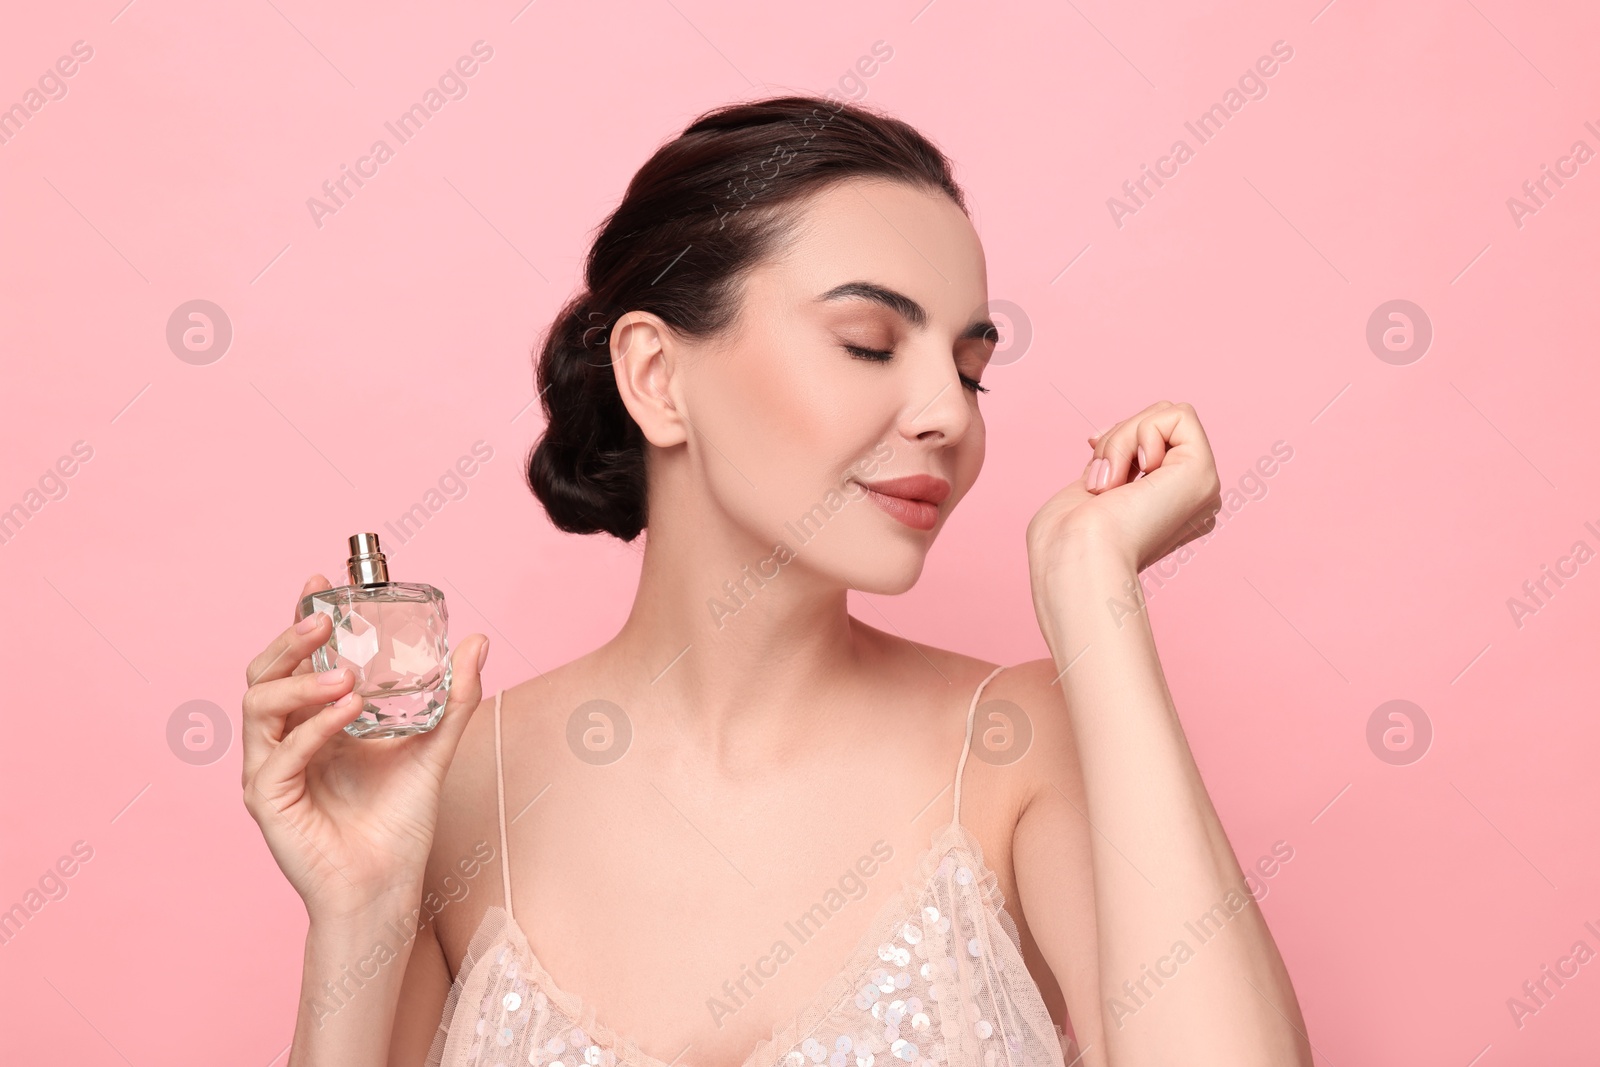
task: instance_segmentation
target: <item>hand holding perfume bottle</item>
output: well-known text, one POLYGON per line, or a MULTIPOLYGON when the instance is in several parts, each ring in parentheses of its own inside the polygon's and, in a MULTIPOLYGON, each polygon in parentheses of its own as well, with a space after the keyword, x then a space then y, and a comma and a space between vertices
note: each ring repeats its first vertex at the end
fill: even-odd
POLYGON ((437 820, 440 791, 463 732, 482 699, 481 671, 488 652, 488 638, 474 632, 446 653, 443 596, 430 585, 388 582, 375 539, 363 534, 356 540, 350 585, 335 589, 319 574, 306 582, 295 602, 294 623, 276 636, 248 665, 242 707, 243 799, 281 869, 304 901, 312 923, 344 924, 363 914, 408 913, 416 906, 437 820))

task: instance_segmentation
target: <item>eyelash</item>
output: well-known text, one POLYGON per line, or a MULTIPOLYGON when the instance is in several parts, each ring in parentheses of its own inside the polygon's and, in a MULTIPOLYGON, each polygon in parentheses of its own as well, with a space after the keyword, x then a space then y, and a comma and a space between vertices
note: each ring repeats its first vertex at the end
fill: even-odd
MULTIPOLYGON (((887 362, 893 355, 892 351, 886 350, 876 350, 847 344, 842 346, 853 355, 859 358, 875 362, 887 362)), ((991 390, 974 379, 958 374, 963 386, 974 393, 985 393, 991 390)))

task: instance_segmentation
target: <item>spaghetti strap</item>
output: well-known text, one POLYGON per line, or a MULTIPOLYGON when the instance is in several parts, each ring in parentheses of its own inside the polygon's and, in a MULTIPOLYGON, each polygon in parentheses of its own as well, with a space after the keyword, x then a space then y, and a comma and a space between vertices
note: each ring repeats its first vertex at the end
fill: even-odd
POLYGON ((494 716, 497 801, 500 847, 500 859, 502 871, 504 908, 509 917, 512 913, 511 892, 505 814, 504 781, 501 751, 501 706, 503 694, 503 689, 497 692, 494 716))
POLYGON ((957 768, 954 789, 952 824, 959 824, 959 809, 961 792, 962 774, 969 751, 973 732, 975 711, 982 692, 988 682, 1006 668, 1002 665, 990 673, 977 687, 973 695, 967 716, 965 737, 957 768))

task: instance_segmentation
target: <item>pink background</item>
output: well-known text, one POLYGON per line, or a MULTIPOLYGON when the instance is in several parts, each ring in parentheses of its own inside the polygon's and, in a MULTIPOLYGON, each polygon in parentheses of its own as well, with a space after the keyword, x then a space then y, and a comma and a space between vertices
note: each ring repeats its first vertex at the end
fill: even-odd
POLYGON ((1293 846, 1262 903, 1294 978, 1320 1064, 1592 1063, 1600 1014, 1600 962, 1591 962, 1519 1028, 1505 1002, 1600 924, 1594 668, 1600 561, 1590 561, 1519 628, 1506 602, 1580 540, 1600 551, 1600 484, 1594 462, 1596 257, 1600 161, 1590 161, 1519 228, 1505 202, 1600 124, 1599 16, 1578 1, 1204 3, 1133 12, 1124 4, 822 3, 774 8, 705 0, 584 4, 499 0, 421 14, 378 4, 110 2, 18 8, 0 39, 0 106, 16 102, 80 39, 94 54, 0 150, 5 420, 0 420, 0 509, 20 502, 79 440, 93 453, 0 549, 10 715, 0 757, 0 909, 18 903, 78 840, 94 854, 0 951, 7 1062, 282 1064, 295 1013, 304 913, 240 803, 237 728, 244 662, 287 620, 304 576, 341 573, 344 536, 395 519, 481 439, 494 455, 392 560, 401 577, 434 582, 450 599, 454 635, 482 629, 496 641, 487 682, 506 686, 579 655, 614 632, 631 600, 638 553, 609 539, 559 535, 520 482, 519 460, 540 431, 528 351, 575 279, 586 238, 651 151, 708 106, 778 91, 826 92, 881 40, 893 57, 842 90, 912 121, 954 156, 988 252, 991 296, 1025 309, 1032 345, 987 375, 988 467, 906 596, 853 598, 864 621, 1007 664, 1046 655, 1029 601, 1022 530, 1037 505, 1084 466, 1087 435, 1162 397, 1196 404, 1232 487, 1280 440, 1294 453, 1150 598, 1167 673, 1195 752, 1242 863, 1293 846), (480 38, 494 56, 338 213, 314 224, 305 202, 374 140, 480 38), (1280 39, 1294 57, 1135 214, 1114 224, 1106 199, 1158 157, 1280 39), (1432 347, 1409 366, 1380 361, 1364 339, 1368 316, 1390 299, 1415 301, 1434 324, 1432 347), (181 361, 165 341, 168 316, 195 298, 220 304, 235 332, 226 354, 204 366, 181 361), (1420 705, 1434 732, 1423 759, 1393 766, 1368 748, 1367 719, 1392 698, 1420 705), (225 708, 235 735, 221 759, 195 767, 168 748, 167 720, 194 699, 225 708))

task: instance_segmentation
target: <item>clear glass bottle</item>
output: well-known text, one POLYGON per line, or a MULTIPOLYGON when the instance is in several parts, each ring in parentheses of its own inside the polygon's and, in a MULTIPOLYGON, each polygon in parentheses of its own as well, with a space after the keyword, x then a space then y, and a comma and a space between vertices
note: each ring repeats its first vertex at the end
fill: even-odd
POLYGON ((344 728, 351 736, 366 738, 396 737, 430 731, 441 719, 452 679, 446 630, 448 618, 444 595, 431 584, 389 581, 387 563, 375 533, 362 533, 349 537, 348 585, 310 594, 300 601, 297 619, 318 611, 330 615, 334 626, 329 641, 312 652, 313 667, 320 672, 345 666, 355 674, 355 689, 366 701, 360 715, 344 728))

